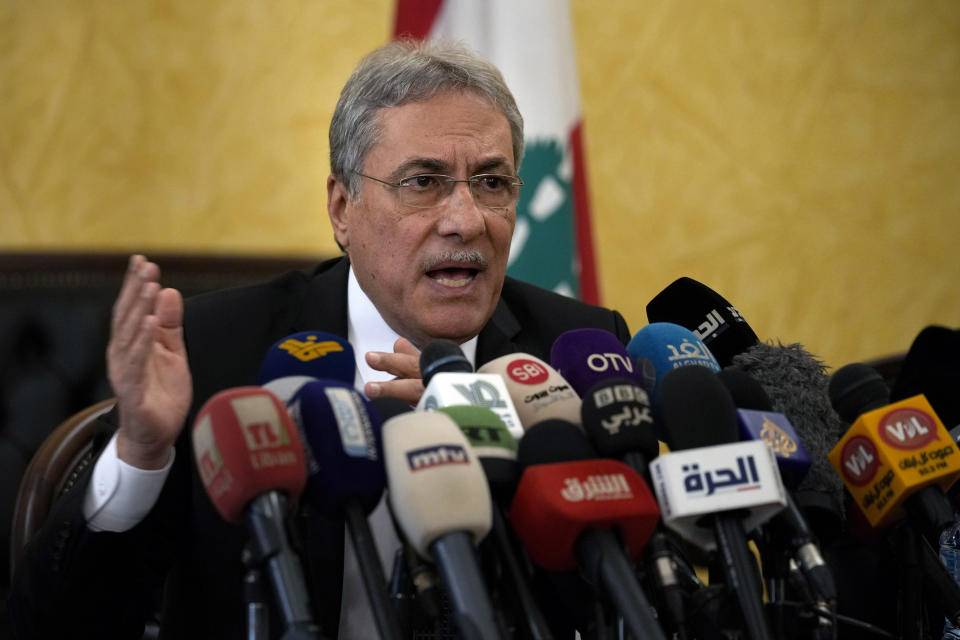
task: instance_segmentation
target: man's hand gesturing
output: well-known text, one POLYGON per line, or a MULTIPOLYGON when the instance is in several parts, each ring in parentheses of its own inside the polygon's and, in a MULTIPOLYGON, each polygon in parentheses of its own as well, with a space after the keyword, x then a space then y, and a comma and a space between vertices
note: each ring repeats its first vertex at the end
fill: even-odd
POLYGON ((133 255, 119 295, 113 309, 111 334, 107 349, 107 361, 109 380, 117 397, 120 422, 117 445, 120 459, 133 466, 144 469, 161 468, 167 463, 172 447, 185 422, 192 395, 191 377, 187 361, 182 329, 183 301, 180 292, 170 288, 160 289, 160 268, 140 255, 133 255))

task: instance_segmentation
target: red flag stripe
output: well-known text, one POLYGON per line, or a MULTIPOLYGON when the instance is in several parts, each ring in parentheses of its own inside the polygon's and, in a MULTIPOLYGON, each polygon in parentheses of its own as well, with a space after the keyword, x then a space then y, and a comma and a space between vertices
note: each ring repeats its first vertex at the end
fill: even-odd
POLYGON ((593 304, 601 305, 601 299, 594 256, 594 248, 590 204, 582 136, 583 122, 579 119, 571 132, 570 141, 573 163, 574 225, 579 263, 580 297, 583 301, 593 304))
POLYGON ((443 4, 443 0, 397 0, 394 24, 393 38, 396 39, 402 36, 408 36, 418 39, 426 39, 443 4))

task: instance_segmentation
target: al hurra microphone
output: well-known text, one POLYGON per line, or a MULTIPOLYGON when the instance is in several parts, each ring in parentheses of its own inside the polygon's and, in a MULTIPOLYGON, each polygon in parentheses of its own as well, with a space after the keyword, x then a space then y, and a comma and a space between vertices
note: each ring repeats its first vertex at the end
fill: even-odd
POLYGON ((610 600, 635 638, 666 638, 651 613, 651 609, 624 552, 624 548, 631 558, 639 558, 658 521, 658 510, 650 490, 639 474, 622 462, 597 458, 585 435, 573 423, 552 418, 532 426, 519 444, 518 459, 523 471, 510 511, 511 524, 532 562, 552 572, 566 571, 579 567, 585 578, 610 600))
POLYGON ((728 366, 734 357, 760 341, 739 311, 724 298, 709 287, 688 277, 681 277, 669 285, 649 302, 646 309, 649 323, 668 322, 678 324, 692 331, 706 344, 721 366, 728 366))
POLYGON ((498 557, 516 600, 516 606, 524 620, 531 638, 535 640, 549 640, 553 635, 537 604, 527 580, 522 561, 516 552, 502 509, 502 505, 509 504, 516 486, 518 465, 516 459, 517 443, 498 416, 488 408, 463 405, 439 408, 438 412, 445 413, 451 417, 467 438, 480 461, 488 482, 493 500, 492 511, 492 521, 493 539, 498 557))
POLYGON ((317 380, 304 384, 290 402, 289 409, 292 417, 302 429, 307 445, 309 468, 305 497, 319 512, 329 517, 343 517, 346 522, 366 592, 380 636, 386 640, 400 640, 400 625, 386 588, 386 578, 380 562, 367 516, 378 504, 386 485, 381 438, 381 422, 368 401, 353 389, 336 380, 317 380))
POLYGON ((593 328, 583 328, 566 331, 555 340, 551 348, 550 363, 557 371, 573 388, 581 396, 590 388, 602 380, 612 377, 633 379, 637 382, 642 382, 641 373, 633 359, 619 339, 609 331, 593 328))
POLYGON ((272 393, 256 387, 242 387, 222 391, 212 396, 199 410, 192 431, 193 448, 197 467, 207 493, 220 515, 230 523, 245 523, 249 533, 253 555, 268 577, 278 612, 285 626, 285 639, 320 637, 311 613, 303 568, 299 558, 291 546, 286 531, 285 518, 289 504, 296 501, 304 487, 306 473, 302 446, 297 430, 282 403, 272 393))
POLYGON ((261 367, 259 374, 259 383, 279 397, 284 403, 288 402, 302 385, 311 380, 318 379, 327 379, 338 380, 350 386, 354 383, 356 366, 354 350, 348 341, 329 333, 314 331, 304 331, 284 337, 269 348, 261 367))
POLYGON ((448 415, 432 411, 407 413, 395 416, 383 425, 383 439, 391 508, 397 523, 410 545, 423 557, 435 561, 440 571, 442 584, 450 600, 454 622, 464 639, 502 637, 476 557, 474 545, 484 538, 491 528, 491 497, 483 471, 467 439, 448 415))
POLYGON ((430 411, 441 407, 467 404, 486 407, 494 411, 501 419, 515 438, 519 439, 523 433, 523 426, 501 376, 488 373, 473 373, 470 364, 457 344, 449 340, 436 340, 425 346, 420 357, 420 368, 425 390, 416 408, 419 411, 430 411))
POLYGON ((767 521, 786 506, 785 492, 772 451, 763 441, 739 442, 736 409, 729 393, 714 373, 703 367, 682 367, 666 373, 661 383, 659 406, 671 453, 661 455, 650 464, 650 475, 665 524, 693 544, 707 550, 719 549, 724 576, 723 582, 738 601, 749 638, 771 638, 764 614, 754 559, 748 548, 745 534, 767 521))
POLYGON ((546 419, 557 418, 579 423, 580 397, 567 381, 552 367, 542 360, 530 354, 519 352, 500 357, 485 364, 479 369, 479 373, 498 376, 503 382, 518 416, 522 427, 528 427, 546 419))

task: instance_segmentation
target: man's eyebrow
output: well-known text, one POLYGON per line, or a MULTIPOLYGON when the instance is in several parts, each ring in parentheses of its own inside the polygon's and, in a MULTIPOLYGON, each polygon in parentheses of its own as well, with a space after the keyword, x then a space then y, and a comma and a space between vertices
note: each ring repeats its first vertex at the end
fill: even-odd
POLYGON ((444 162, 435 158, 415 157, 407 160, 397 167, 391 174, 390 179, 395 182, 411 176, 415 173, 419 172, 443 174, 449 170, 449 166, 444 162))
POLYGON ((505 157, 495 157, 482 162, 473 168, 470 175, 476 175, 488 173, 504 173, 512 175, 514 174, 511 163, 505 157))

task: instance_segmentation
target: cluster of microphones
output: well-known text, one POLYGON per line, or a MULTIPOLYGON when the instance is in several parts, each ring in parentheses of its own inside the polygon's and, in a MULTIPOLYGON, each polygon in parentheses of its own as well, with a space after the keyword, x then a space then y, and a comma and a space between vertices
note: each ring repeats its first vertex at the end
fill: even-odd
POLYGON ((456 343, 439 339, 422 349, 420 365, 425 391, 416 409, 390 397, 370 401, 354 390, 355 356, 348 341, 322 332, 303 332, 281 339, 265 355, 259 387, 230 388, 209 398, 196 417, 192 433, 197 470, 211 500, 225 521, 245 525, 249 637, 267 637, 270 616, 282 623, 284 639, 319 637, 301 558, 291 540, 290 511, 299 502, 346 523, 377 632, 385 640, 413 637, 414 630, 444 615, 462 639, 568 638, 576 628, 583 638, 775 639, 913 636, 918 621, 905 621, 898 635, 844 614, 836 578, 819 545, 818 530, 859 525, 866 536, 903 529, 929 603, 943 617, 960 624, 960 590, 940 564, 931 542, 954 518, 948 491, 960 473, 958 447, 923 393, 895 400, 875 370, 865 365, 844 366, 828 379, 822 364, 798 347, 761 343, 737 310, 712 289, 683 277, 658 294, 647 307, 649 321, 625 347, 615 335, 595 328, 564 332, 552 345, 549 362, 528 353, 511 353, 474 369, 456 343), (401 548, 391 568, 380 562, 367 517, 385 494, 401 548))

